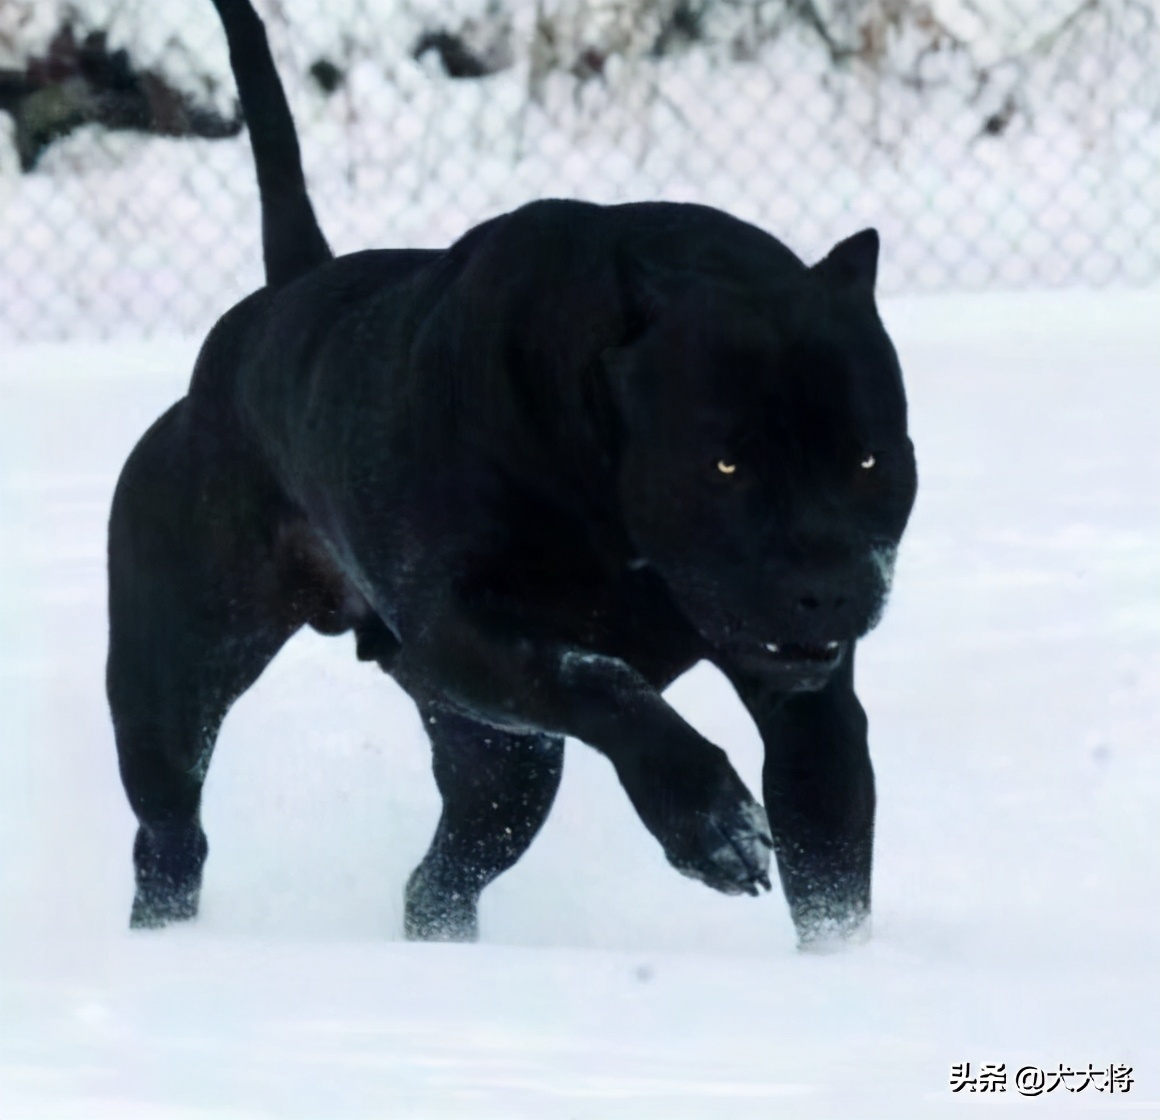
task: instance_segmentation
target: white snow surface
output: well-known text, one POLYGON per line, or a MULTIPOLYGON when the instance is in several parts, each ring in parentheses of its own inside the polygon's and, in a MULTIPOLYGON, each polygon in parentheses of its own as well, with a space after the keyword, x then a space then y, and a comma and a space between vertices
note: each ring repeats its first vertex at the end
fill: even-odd
MULTIPOLYGON (((895 297, 882 303, 906 372, 922 482, 884 622, 859 648, 858 687, 870 720, 879 792, 874 931, 869 944, 830 955, 799 954, 779 890, 758 899, 722 897, 672 871, 598 754, 572 742, 556 810, 526 858, 485 893, 478 946, 411 945, 402 941, 402 884, 428 843, 439 809, 420 724, 409 701, 387 677, 354 659, 351 638, 296 637, 226 720, 207 785, 204 817, 211 844, 200 920, 185 928, 130 934, 132 818, 120 788, 104 694, 104 523, 118 468, 147 424, 185 389, 195 343, 6 346, 0 360, 0 1114, 7 1120, 191 1120, 203 1118, 606 1118, 934 1117, 965 1112, 1053 1116, 1160 1112, 1160 332, 1160 290, 895 297), (1135 1071, 1131 1093, 971 1094, 949 1091, 951 1063, 1128 1065, 1135 1071)), ((671 688, 672 703, 729 753, 751 789, 760 790, 757 733, 722 677, 702 665, 671 688)))

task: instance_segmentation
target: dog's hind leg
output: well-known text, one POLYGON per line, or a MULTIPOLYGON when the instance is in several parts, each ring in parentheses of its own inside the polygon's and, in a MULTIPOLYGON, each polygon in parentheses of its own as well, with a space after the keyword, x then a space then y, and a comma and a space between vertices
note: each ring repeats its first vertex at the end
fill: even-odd
POLYGON ((206 434, 192 431, 182 402, 162 417, 135 448, 119 481, 111 515, 109 548, 110 634, 107 681, 123 784, 139 824, 133 851, 137 885, 130 925, 145 928, 195 916, 207 844, 198 818, 202 787, 218 728, 233 701, 252 684, 283 643, 301 624, 300 612, 282 590, 268 500, 246 464, 206 434))
POLYGON ((432 746, 435 778, 443 800, 443 811, 429 851, 409 879, 406 890, 405 933, 412 940, 470 941, 478 936, 477 903, 483 888, 515 863, 528 848, 546 818, 558 788, 563 766, 563 738, 540 734, 516 734, 491 727, 435 706, 420 706, 432 746))

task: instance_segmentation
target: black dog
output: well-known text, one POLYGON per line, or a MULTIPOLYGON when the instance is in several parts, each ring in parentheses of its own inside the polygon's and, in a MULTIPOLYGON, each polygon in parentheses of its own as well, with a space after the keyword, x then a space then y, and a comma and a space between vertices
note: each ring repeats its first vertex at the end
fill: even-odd
POLYGON ((874 791, 864 715, 853 691, 854 644, 877 620, 917 484, 899 365, 874 307, 877 234, 864 230, 810 269, 767 233, 706 207, 655 203, 608 207, 543 200, 477 226, 447 251, 372 251, 332 260, 306 195, 293 125, 259 20, 247 0, 218 0, 259 172, 268 285, 225 314, 201 349, 188 395, 151 427, 127 461, 111 515, 109 692, 124 784, 137 819, 135 927, 194 917, 206 851, 198 804, 214 741, 225 712, 298 628, 355 633, 359 658, 376 661, 416 700, 430 735, 444 808, 430 849, 406 886, 406 932, 411 938, 473 938, 479 892, 524 852, 548 813, 559 779, 565 734, 606 754, 639 814, 677 869, 729 894, 765 887, 771 846, 801 941, 856 932, 869 914, 874 791), (757 722, 765 744, 764 794, 769 823, 724 756, 666 705, 660 690, 702 658, 723 669, 757 722))

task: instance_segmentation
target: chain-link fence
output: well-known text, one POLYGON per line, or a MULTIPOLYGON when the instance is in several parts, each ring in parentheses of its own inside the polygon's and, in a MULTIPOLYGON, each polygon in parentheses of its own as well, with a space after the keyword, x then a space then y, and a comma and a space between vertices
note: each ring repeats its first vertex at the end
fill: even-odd
MULTIPOLYGON (((301 132, 308 177, 321 222, 336 249, 447 244, 476 222, 538 196, 572 196, 602 202, 659 197, 717 205, 770 230, 809 260, 864 224, 883 233, 882 286, 888 290, 1150 281, 1160 276, 1160 28, 1154 0, 459 0, 258 0, 301 132)), ((71 8, 44 0, 0 0, 0 333, 25 338, 200 330, 260 281, 259 221, 251 158, 236 109, 223 36, 209 0, 80 0, 71 8)))

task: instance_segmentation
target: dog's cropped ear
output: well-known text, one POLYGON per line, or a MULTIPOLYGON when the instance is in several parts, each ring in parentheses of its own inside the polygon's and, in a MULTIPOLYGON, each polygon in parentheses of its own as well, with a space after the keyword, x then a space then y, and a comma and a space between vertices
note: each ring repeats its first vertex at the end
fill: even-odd
POLYGON ((876 229, 868 228, 838 243, 823 260, 813 266, 813 271, 835 286, 864 288, 872 292, 875 284, 879 251, 879 237, 876 229))

